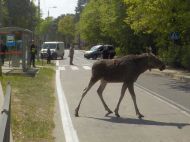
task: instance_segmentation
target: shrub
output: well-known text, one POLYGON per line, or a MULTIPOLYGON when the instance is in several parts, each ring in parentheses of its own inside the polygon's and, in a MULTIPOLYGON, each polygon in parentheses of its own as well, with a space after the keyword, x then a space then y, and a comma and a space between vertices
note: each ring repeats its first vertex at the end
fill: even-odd
POLYGON ((182 66, 189 70, 190 70, 190 46, 185 46, 182 51, 182 60, 181 58, 182 61, 181 62, 182 66))

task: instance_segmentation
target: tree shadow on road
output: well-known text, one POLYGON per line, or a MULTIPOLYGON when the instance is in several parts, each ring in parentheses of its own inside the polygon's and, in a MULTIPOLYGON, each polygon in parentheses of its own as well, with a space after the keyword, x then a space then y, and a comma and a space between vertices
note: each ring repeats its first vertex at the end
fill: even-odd
POLYGON ((167 126, 178 127, 176 128, 181 129, 186 126, 190 126, 190 124, 188 123, 183 123, 169 122, 165 122, 150 120, 141 119, 131 118, 123 118, 119 117, 121 118, 110 116, 108 117, 104 118, 88 117, 85 118, 91 118, 93 119, 105 121, 113 123, 118 123, 129 124, 144 125, 148 125, 163 126, 167 126))

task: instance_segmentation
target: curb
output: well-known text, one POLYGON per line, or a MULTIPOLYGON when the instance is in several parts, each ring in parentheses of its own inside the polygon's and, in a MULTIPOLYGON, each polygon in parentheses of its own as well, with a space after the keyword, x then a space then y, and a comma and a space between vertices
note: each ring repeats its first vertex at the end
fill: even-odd
POLYGON ((148 73, 162 76, 168 76, 174 79, 183 81, 190 82, 190 76, 185 74, 186 73, 180 73, 176 71, 161 71, 153 69, 151 72, 148 73))

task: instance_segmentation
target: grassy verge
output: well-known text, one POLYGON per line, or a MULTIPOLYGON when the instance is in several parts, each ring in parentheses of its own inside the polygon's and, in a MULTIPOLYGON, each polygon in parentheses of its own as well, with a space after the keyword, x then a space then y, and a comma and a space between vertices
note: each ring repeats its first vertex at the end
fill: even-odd
POLYGON ((15 142, 52 142, 53 140, 52 132, 54 127, 53 117, 54 113, 54 109, 55 97, 54 99, 55 87, 54 82, 55 72, 53 68, 41 68, 36 76, 36 77, 11 76, 4 76, 0 78, 2 82, 4 89, 7 82, 10 81, 12 88, 12 107, 11 105, 12 111, 12 125, 13 137, 15 142))

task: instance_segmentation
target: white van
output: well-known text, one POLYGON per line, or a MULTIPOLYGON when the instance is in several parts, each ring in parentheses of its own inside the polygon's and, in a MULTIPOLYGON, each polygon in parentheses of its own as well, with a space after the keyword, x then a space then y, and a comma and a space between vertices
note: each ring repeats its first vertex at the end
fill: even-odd
POLYGON ((65 47, 64 42, 57 42, 53 41, 55 42, 44 42, 42 45, 41 51, 40 52, 41 58, 47 58, 47 49, 50 48, 53 60, 54 59, 58 59, 56 58, 61 57, 62 60, 64 56, 65 51, 64 53, 64 51, 65 47))

